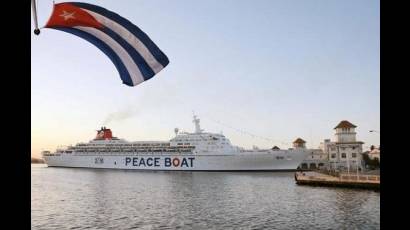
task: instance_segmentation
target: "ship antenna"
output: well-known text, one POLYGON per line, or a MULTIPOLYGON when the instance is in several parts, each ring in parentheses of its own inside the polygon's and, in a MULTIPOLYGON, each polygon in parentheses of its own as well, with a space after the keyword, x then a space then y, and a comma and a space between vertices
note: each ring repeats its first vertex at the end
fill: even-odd
POLYGON ((193 114, 193 122, 195 125, 195 133, 201 133, 203 130, 200 129, 200 118, 199 120, 195 114, 193 114))
POLYGON ((178 135, 179 129, 177 128, 175 128, 174 131, 175 132, 175 136, 177 136, 177 133, 178 135))

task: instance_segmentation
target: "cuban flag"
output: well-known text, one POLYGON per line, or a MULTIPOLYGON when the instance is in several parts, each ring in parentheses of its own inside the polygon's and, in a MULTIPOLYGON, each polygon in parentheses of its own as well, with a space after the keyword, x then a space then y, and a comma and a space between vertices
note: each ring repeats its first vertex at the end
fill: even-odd
POLYGON ((74 2, 63 2, 65 3, 54 4, 54 8, 52 14, 45 27, 63 31, 76 35, 92 43, 107 55, 114 64, 117 69, 124 84, 131 86, 137 85, 151 78, 169 64, 168 58, 143 31, 126 19, 113 12, 98 6, 86 3, 74 2))

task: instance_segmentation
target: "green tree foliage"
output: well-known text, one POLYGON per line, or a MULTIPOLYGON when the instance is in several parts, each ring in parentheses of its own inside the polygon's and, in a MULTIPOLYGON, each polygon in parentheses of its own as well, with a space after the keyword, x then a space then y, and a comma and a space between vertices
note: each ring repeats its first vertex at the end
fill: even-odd
POLYGON ((365 164, 366 168, 374 169, 378 169, 380 167, 380 163, 378 159, 371 159, 367 153, 364 153, 363 156, 363 160, 365 164))

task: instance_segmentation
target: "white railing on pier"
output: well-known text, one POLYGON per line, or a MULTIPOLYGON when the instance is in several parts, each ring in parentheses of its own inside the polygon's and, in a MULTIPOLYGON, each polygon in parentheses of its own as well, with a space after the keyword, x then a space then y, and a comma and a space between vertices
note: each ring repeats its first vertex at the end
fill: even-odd
POLYGON ((357 174, 359 175, 351 174, 346 174, 342 173, 344 174, 340 174, 340 179, 345 180, 351 181, 368 182, 379 182, 380 180, 380 176, 376 175, 369 175, 357 174))
POLYGON ((355 174, 351 174, 341 173, 337 176, 326 174, 314 172, 298 172, 297 171, 296 176, 298 180, 313 181, 343 182, 349 182, 370 183, 380 183, 380 176, 378 175, 355 174))

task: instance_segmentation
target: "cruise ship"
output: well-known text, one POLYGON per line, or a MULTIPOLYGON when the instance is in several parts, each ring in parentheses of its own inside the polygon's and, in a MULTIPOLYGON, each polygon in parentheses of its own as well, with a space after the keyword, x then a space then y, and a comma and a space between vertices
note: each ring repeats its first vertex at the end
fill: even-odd
POLYGON ((281 150, 276 148, 270 149, 246 149, 232 145, 229 139, 222 134, 206 132, 200 128, 200 120, 194 114, 193 121, 196 130, 192 133, 188 132, 180 132, 176 127, 175 132, 175 137, 168 141, 136 141, 132 142, 122 139, 113 136, 112 131, 104 126, 98 131, 95 138, 87 143, 79 143, 73 146, 58 149, 54 152, 46 151, 42 152, 43 157, 49 167, 68 167, 91 168, 150 170, 189 171, 295 171, 300 164, 308 154, 307 149, 299 148, 281 150))

